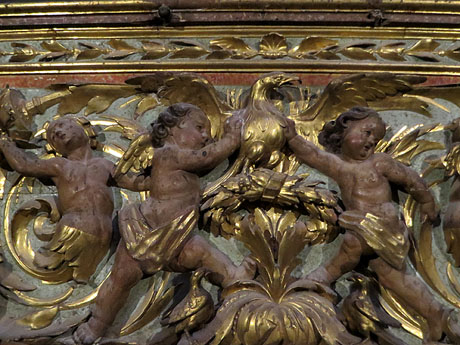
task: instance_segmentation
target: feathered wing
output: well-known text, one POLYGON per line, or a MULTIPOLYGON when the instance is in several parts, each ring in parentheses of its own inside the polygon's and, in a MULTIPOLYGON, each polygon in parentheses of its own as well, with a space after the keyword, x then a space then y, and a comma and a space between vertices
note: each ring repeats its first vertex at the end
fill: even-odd
POLYGON ((296 115, 291 115, 291 117, 296 123, 296 128, 300 134, 316 144, 318 144, 317 136, 322 129, 325 123, 334 120, 343 112, 354 106, 367 106, 373 108, 378 111, 402 109, 415 111, 429 116, 425 109, 428 104, 419 98, 406 96, 407 93, 413 90, 415 85, 425 81, 425 77, 411 76, 401 76, 389 74, 356 74, 333 80, 329 83, 321 94, 316 102, 305 110, 296 115))
POLYGON ((149 132, 137 122, 133 120, 121 117, 104 115, 105 116, 101 116, 104 122, 111 123, 103 129, 106 131, 120 133, 122 137, 131 140, 129 147, 124 152, 121 158, 117 163, 114 175, 115 178, 121 175, 125 174, 129 171, 137 172, 144 171, 151 166, 154 150, 151 141, 151 136, 149 132))
POLYGON ((26 104, 27 111, 32 115, 43 112, 55 104, 59 104, 58 115, 75 114, 85 109, 85 116, 95 113, 99 114, 107 110, 116 100, 123 98, 134 97, 134 100, 139 100, 136 107, 134 119, 159 105, 169 105, 180 102, 191 103, 201 108, 210 119, 213 137, 219 137, 222 132, 223 124, 232 109, 222 98, 219 93, 209 81, 197 74, 189 73, 158 72, 154 74, 128 79, 125 84, 83 84, 79 85, 65 84, 57 84, 50 87, 53 92, 44 96, 35 98, 26 104))
POLYGON ((432 150, 442 150, 445 148, 443 144, 437 142, 419 138, 426 134, 442 130, 444 126, 437 124, 425 125, 421 124, 408 128, 404 126, 398 131, 388 140, 382 139, 377 145, 375 152, 383 152, 389 154, 393 159, 397 160, 406 165, 410 165, 413 159, 421 153, 432 150))
POLYGON ((154 152, 154 149, 151 142, 151 136, 147 133, 141 134, 133 140, 127 150, 123 155, 121 159, 117 163, 114 175, 115 178, 120 175, 125 174, 130 170, 134 170, 136 172, 143 171, 150 167, 151 165, 154 152))
POLYGON ((193 104, 201 108, 208 117, 211 123, 211 135, 217 138, 221 136, 225 119, 231 115, 232 108, 222 100, 220 94, 208 80, 194 73, 181 73, 159 72, 152 75, 137 77, 127 80, 127 84, 137 85, 142 92, 155 94, 160 102, 165 105, 171 105, 175 103, 182 102, 193 104))

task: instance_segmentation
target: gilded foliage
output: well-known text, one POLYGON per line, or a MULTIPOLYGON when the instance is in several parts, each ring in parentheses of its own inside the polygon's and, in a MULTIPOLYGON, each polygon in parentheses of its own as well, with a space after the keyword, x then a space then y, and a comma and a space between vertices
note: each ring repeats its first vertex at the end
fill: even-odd
POLYGON ((239 282, 224 291, 224 299, 214 319, 201 330, 194 333, 191 340, 199 344, 219 344, 227 339, 232 339, 232 344, 257 345, 287 342, 291 344, 306 345, 318 344, 322 340, 327 344, 357 344, 359 339, 349 334, 337 318, 335 309, 330 300, 335 296, 332 290, 318 283, 304 279, 299 280, 291 276, 292 270, 301 262, 296 257, 308 242, 307 238, 304 234, 305 226, 300 223, 293 224, 293 215, 289 213, 266 213, 260 210, 262 214, 248 217, 242 221, 237 238, 247 246, 256 261, 260 275, 256 280, 239 282))
POLYGON ((72 60, 80 61, 97 59, 108 60, 119 60, 130 59, 134 56, 143 60, 176 59, 199 59, 214 60, 237 59, 253 59, 258 57, 265 59, 278 59, 285 58, 297 60, 301 59, 314 60, 388 61, 394 63, 409 61, 416 61, 438 63, 446 58, 451 60, 460 61, 460 57, 458 44, 454 43, 445 48, 441 47, 441 43, 432 39, 423 39, 416 41, 383 42, 380 44, 358 39, 350 43, 341 43, 339 39, 314 36, 307 36, 298 43, 294 40, 275 32, 271 32, 261 37, 259 43, 253 46, 248 43, 249 39, 241 37, 226 37, 211 39, 207 45, 195 40, 164 40, 160 41, 144 40, 136 44, 120 39, 112 39, 95 44, 90 42, 78 42, 78 44, 62 43, 55 40, 41 42, 38 46, 20 42, 11 43, 11 50, 0 52, 0 56, 7 56, 9 62, 15 62, 72 60))

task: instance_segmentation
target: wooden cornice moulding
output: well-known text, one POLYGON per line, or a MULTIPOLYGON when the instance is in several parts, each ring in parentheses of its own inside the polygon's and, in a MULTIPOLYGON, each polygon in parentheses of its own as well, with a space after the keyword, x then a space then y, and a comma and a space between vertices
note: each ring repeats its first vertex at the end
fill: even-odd
POLYGON ((0 6, 0 13, 4 14, 25 13, 71 13, 75 14, 82 11, 95 13, 99 12, 112 13, 129 10, 129 12, 143 12, 156 10, 162 5, 179 10, 300 10, 315 10, 334 11, 341 10, 345 11, 379 9, 395 12, 401 12, 405 11, 423 13, 431 12, 442 13, 458 11, 460 7, 460 1, 456 0, 425 1, 407 0, 382 0, 378 1, 344 0, 323 1, 319 0, 243 0, 197 0, 193 1, 185 0, 100 0, 98 1, 42 1, 22 3, 5 3, 0 6))
POLYGON ((58 27, 72 24, 90 26, 95 26, 103 24, 120 26, 125 25, 144 25, 148 23, 153 26, 178 26, 197 25, 205 23, 210 24, 228 25, 237 22, 244 22, 250 25, 279 23, 280 25, 288 23, 302 25, 351 25, 375 27, 383 26, 424 27, 456 27, 460 22, 460 1, 413 1, 375 0, 371 1, 353 0, 318 1, 312 0, 287 0, 283 1, 273 0, 198 0, 194 1, 176 0, 100 0, 96 1, 45 1, 25 3, 6 3, 0 5, 0 27, 58 27))

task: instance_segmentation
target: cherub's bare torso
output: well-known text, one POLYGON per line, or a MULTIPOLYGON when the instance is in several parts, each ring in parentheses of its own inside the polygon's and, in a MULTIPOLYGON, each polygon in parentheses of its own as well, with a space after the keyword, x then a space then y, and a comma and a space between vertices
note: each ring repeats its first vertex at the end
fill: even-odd
POLYGON ((106 243, 110 240, 112 225, 112 217, 114 208, 113 195, 108 183, 113 165, 110 161, 102 158, 91 158, 87 160, 72 160, 65 158, 55 158, 61 168, 58 174, 52 178, 58 190, 58 204, 59 210, 62 216, 57 225, 57 234, 65 227, 71 227, 98 237, 101 242, 106 243))
POLYGON ((180 168, 180 162, 177 161, 177 157, 168 146, 157 150, 152 164, 150 191, 150 196, 141 206, 141 211, 151 226, 156 227, 161 226, 190 210, 197 207, 200 201, 200 184, 199 177, 196 173, 188 172, 180 168))
POLYGON ((382 154, 375 154, 365 161, 351 161, 342 160, 342 164, 338 165, 338 171, 336 179, 341 191, 341 196, 347 210, 353 210, 373 213, 377 215, 396 216, 396 218, 398 213, 392 202, 392 194, 390 184, 384 174, 382 162, 389 158, 382 154))
POLYGON ((52 178, 58 190, 59 207, 62 213, 73 212, 100 215, 111 217, 114 208, 112 191, 108 185, 111 172, 111 167, 112 163, 103 158, 92 158, 86 161, 74 160, 63 158, 58 158, 61 170, 57 176, 52 178))

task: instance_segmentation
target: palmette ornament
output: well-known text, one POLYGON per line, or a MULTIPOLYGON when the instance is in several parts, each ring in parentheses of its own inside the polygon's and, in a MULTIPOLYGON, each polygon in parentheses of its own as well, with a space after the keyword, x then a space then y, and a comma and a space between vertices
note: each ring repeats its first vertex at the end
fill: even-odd
POLYGON ((361 339, 348 333, 337 317, 337 312, 331 300, 335 298, 335 293, 327 287, 309 280, 298 280, 291 276, 291 272, 301 261, 295 258, 307 243, 305 226, 300 223, 293 225, 286 225, 275 229, 275 234, 267 234, 265 227, 259 227, 256 218, 250 217, 243 220, 237 236, 250 250, 256 262, 260 275, 256 280, 238 282, 224 291, 222 304, 216 312, 216 317, 201 330, 194 333, 190 340, 183 339, 179 344, 218 344, 231 340, 232 344, 258 345, 282 342, 309 345, 318 344, 322 341, 327 344, 359 344, 361 339))

